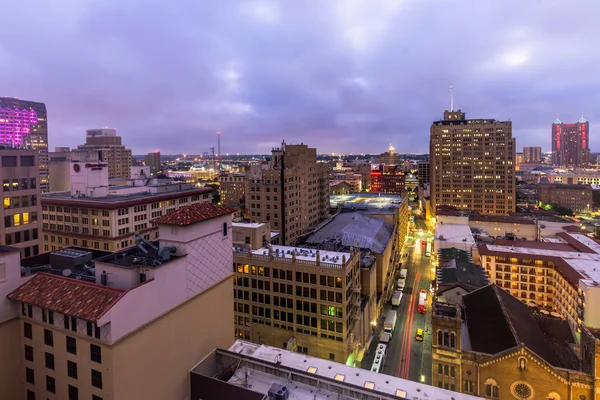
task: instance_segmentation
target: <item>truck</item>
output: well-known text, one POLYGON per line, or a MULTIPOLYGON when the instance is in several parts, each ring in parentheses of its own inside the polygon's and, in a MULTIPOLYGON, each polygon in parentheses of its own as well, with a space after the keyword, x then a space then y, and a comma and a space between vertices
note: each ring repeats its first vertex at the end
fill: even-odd
POLYGON ((392 335, 393 337, 393 331, 395 327, 396 323, 397 317, 396 311, 393 310, 389 310, 386 315, 384 323, 384 333, 389 333, 391 338, 392 335))
POLYGON ((382 332, 380 336, 379 342, 382 343, 386 344, 389 343, 390 339, 391 339, 391 335, 389 333, 385 332, 382 332))
POLYGON ((402 291, 400 290, 396 290, 393 295, 391 300, 392 306, 399 306, 402 298, 402 291))
POLYGON ((421 313, 425 313, 426 311, 426 305, 427 293, 425 289, 422 289, 419 294, 419 301, 417 310, 421 313))
POLYGON ((400 278, 402 279, 406 279, 407 277, 407 269, 401 269, 400 272, 400 278))
POLYGON ((397 280, 397 290, 403 291, 403 290, 405 286, 405 279, 400 278, 400 279, 397 280))

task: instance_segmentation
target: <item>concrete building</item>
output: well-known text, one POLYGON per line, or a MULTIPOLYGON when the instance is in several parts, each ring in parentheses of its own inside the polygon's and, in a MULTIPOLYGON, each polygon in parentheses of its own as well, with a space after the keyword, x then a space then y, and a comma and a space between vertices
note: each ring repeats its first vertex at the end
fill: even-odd
POLYGON ((71 174, 72 166, 71 161, 89 162, 94 163, 100 161, 99 154, 98 152, 91 152, 84 150, 72 150, 68 147, 56 147, 54 152, 49 152, 49 175, 50 179, 49 192, 69 191, 71 188, 71 174))
POLYGON ((577 213, 589 211, 592 206, 593 201, 592 196, 592 187, 589 185, 581 185, 577 184, 573 185, 568 184, 548 183, 541 183, 538 187, 538 199, 543 205, 560 206, 571 210, 577 213))
POLYGON ((2 183, 1 194, 3 201, 3 206, 0 212, 0 244, 12 246, 19 249, 22 257, 29 257, 40 253, 41 227, 41 216, 42 212, 40 197, 40 168, 38 168, 38 150, 17 149, 0 146, 0 179, 2 183))
POLYGON ((552 164, 564 167, 584 167, 590 165, 590 143, 589 122, 582 117, 575 123, 564 123, 557 118, 552 125, 552 164))
POLYGON ((515 182, 515 140, 512 136, 512 121, 497 121, 493 119, 467 119, 461 110, 444 112, 444 119, 433 123, 430 130, 431 190, 431 201, 434 213, 439 205, 450 205, 458 208, 471 209, 487 214, 505 215, 515 210, 516 195, 515 182))
POLYGON ((375 193, 381 193, 402 194, 405 188, 405 175, 400 166, 396 165, 390 165, 380 164, 371 170, 371 181, 370 192, 375 193))
POLYGON ((577 169, 573 171, 563 171, 558 170, 550 171, 545 173, 548 182, 553 183, 581 185, 596 184, 596 185, 600 184, 600 171, 597 170, 577 169))
POLYGON ((103 128, 99 129, 90 129, 86 130, 86 144, 78 146, 78 150, 98 154, 98 160, 108 163, 108 173, 110 178, 129 178, 130 174, 130 168, 132 165, 132 154, 131 149, 127 149, 122 143, 121 136, 117 136, 116 129, 108 128, 103 128))
MULTIPOLYGON (((349 186, 349 193, 357 193, 362 191, 363 189, 362 183, 363 179, 361 174, 354 171, 347 170, 340 171, 333 169, 330 174, 330 186, 333 186, 333 184, 339 184, 343 182, 349 186)), ((368 190, 368 187, 364 188, 368 190)))
POLYGON ((524 147, 523 150, 523 162, 526 163, 541 163, 542 161, 542 156, 541 147, 539 146, 535 146, 531 147, 524 147))
POLYGON ((248 182, 248 188, 246 194, 246 206, 248 213, 247 217, 253 222, 270 222, 272 229, 280 231, 280 243, 287 245, 292 245, 296 243, 300 236, 312 230, 329 215, 329 170, 327 165, 317 163, 317 154, 316 149, 303 144, 297 145, 289 145, 283 142, 281 148, 273 148, 271 158, 265 163, 252 166, 246 174, 248 182))
POLYGON ((156 151, 154 152, 148 153, 148 154, 144 156, 144 165, 150 167, 150 173, 152 176, 156 176, 162 169, 161 160, 161 156, 160 151, 156 151))
POLYGON ((219 178, 220 182, 220 186, 221 204, 231 207, 233 207, 241 211, 245 211, 245 198, 247 187, 246 175, 243 173, 231 173, 227 174, 221 174, 219 178))
POLYGON ((253 247, 249 245, 234 247, 234 289, 235 331, 236 337, 260 343, 281 347, 322 358, 345 362, 352 353, 356 354, 361 340, 359 333, 361 301, 360 292, 359 254, 355 251, 347 252, 323 251, 285 246, 253 247))
POLYGON ((523 153, 516 153, 515 158, 515 171, 519 171, 521 168, 521 166, 524 162, 524 157, 523 153))
POLYGON ((427 161, 419 161, 417 165, 417 173, 419 184, 420 185, 429 184, 430 182, 430 163, 427 159, 427 161))
POLYGON ((329 182, 330 188, 330 195, 347 195, 353 193, 355 193, 351 184, 346 181, 331 181, 329 182))
POLYGON ((0 386, 0 397, 4 399, 54 398, 59 399, 183 399, 189 396, 189 370, 213 350, 230 346, 233 340, 232 258, 231 245, 231 209, 207 203, 193 205, 154 220, 161 232, 161 242, 145 242, 136 247, 95 259, 90 269, 90 262, 77 266, 81 253, 63 250, 55 253, 71 268, 52 269, 53 273, 40 272, 21 278, 18 259, 10 249, 0 253, 8 272, 7 281, 0 285, 1 294, 9 299, 0 304, 0 335, 3 339, 0 344, 11 343, 12 350, 3 353, 0 366, 7 373, 4 377, 19 377, 0 386), (13 363, 7 369, 7 356, 13 363))
POLYGON ((22 100, 16 98, 4 97, 0 97, 0 144, 9 145, 12 147, 21 147, 30 148, 37 151, 39 155, 38 166, 39 164, 39 186, 42 193, 48 192, 49 188, 48 149, 48 130, 47 111, 44 103, 22 100))
POLYGON ((424 400, 428 399, 445 400, 474 400, 476 397, 433 387, 428 385, 349 366, 339 363, 289 351, 274 347, 238 340, 228 349, 217 348, 207 357, 199 362, 190 372, 191 400, 210 400, 233 399, 245 400, 282 399, 297 400, 348 399, 377 400, 405 399, 424 400))
POLYGON ((441 303, 434 304, 432 320, 433 341, 432 346, 432 383, 437 386, 490 399, 595 399, 597 388, 595 376, 582 370, 580 356, 576 350, 577 340, 574 332, 566 321, 533 312, 526 305, 495 285, 489 285, 464 295, 459 306, 441 303))
POLYGON ((114 251, 134 245, 134 235, 136 231, 149 240, 158 239, 158 229, 150 221, 154 218, 171 213, 178 209, 187 205, 212 201, 211 188, 196 188, 190 183, 160 183, 151 179, 127 180, 127 186, 108 186, 108 168, 106 163, 82 163, 71 161, 71 191, 47 193, 41 197, 42 209, 43 251, 51 251, 72 245, 95 249, 114 251))

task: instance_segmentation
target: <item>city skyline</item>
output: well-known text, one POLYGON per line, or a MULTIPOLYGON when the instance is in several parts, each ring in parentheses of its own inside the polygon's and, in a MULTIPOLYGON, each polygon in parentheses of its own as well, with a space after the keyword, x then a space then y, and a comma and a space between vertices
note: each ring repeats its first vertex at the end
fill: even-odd
MULTIPOLYGON (((320 153, 378 153, 392 142, 399 153, 426 153, 428 145, 424 138, 432 121, 440 119, 444 110, 450 108, 449 84, 454 83, 455 105, 473 117, 512 120, 518 148, 537 145, 549 151, 552 120, 575 121, 583 115, 590 123, 591 134, 598 128, 596 110, 589 106, 598 100, 591 38, 600 34, 592 19, 600 6, 590 1, 571 8, 555 2, 526 5, 513 1, 495 4, 375 2, 366 1, 290 4, 262 1, 226 1, 215 4, 180 3, 176 8, 158 3, 134 3, 124 9, 117 2, 79 3, 70 8, 58 7, 51 1, 29 14, 26 4, 9 4, 9 13, 28 16, 28 25, 12 19, 0 34, 0 76, 5 83, 2 95, 47 103, 50 146, 77 146, 85 129, 113 126, 137 155, 158 149, 164 154, 209 152, 217 143, 216 132, 221 130, 221 153, 265 154, 284 139, 315 145, 320 153), (557 30, 554 15, 579 20, 575 29, 557 30), (155 19, 162 21, 158 27, 146 22, 155 19), (424 29, 425 21, 437 29, 424 29), (180 140, 163 141, 176 135, 180 140), (577 64, 563 61, 577 58, 577 64), (502 26, 495 22, 502 15, 502 26)), ((592 140, 592 152, 598 149, 592 140)))

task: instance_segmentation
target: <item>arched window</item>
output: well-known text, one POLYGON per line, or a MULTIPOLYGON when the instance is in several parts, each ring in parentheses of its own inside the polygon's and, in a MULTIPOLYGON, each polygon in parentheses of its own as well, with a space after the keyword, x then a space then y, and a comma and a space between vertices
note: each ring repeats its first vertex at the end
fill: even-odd
POLYGON ((547 400, 561 400, 561 398, 559 394, 555 392, 550 392, 546 397, 547 400))
POLYGON ((485 387, 485 396, 488 398, 496 399, 500 396, 498 396, 499 390, 497 382, 493 379, 489 378, 490 379, 486 379, 484 383, 485 387))
POLYGON ((456 346, 456 336, 454 332, 451 332, 450 337, 450 347, 455 348, 456 346))
POLYGON ((442 370, 443 372, 442 368, 443 368, 441 363, 438 363, 438 374, 442 374, 442 370))
POLYGON ((441 346, 442 344, 443 346, 443 342, 442 340, 443 336, 442 331, 438 330, 437 333, 437 345, 441 346))
POLYGON ((519 363, 519 369, 523 371, 525 371, 527 368, 527 361, 524 357, 520 357, 518 361, 519 363))
POLYGON ((444 375, 447 376, 449 375, 449 367, 448 365, 444 365, 444 375))
POLYGON ((455 368, 456 367, 452 366, 450 368, 450 375, 451 377, 455 377, 455 368))
POLYGON ((443 341, 443 345, 447 347, 449 346, 449 333, 446 329, 443 334, 444 336, 443 341))

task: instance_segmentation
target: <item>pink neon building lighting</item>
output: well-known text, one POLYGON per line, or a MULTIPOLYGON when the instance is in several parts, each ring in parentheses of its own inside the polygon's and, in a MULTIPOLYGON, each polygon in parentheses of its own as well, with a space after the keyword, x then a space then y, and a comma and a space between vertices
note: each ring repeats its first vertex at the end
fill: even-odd
POLYGON ((0 143, 7 144, 14 144, 18 145, 22 143, 25 136, 30 134, 31 126, 38 124, 38 120, 37 113, 33 110, 24 110, 5 108, 0 107, 0 143))

